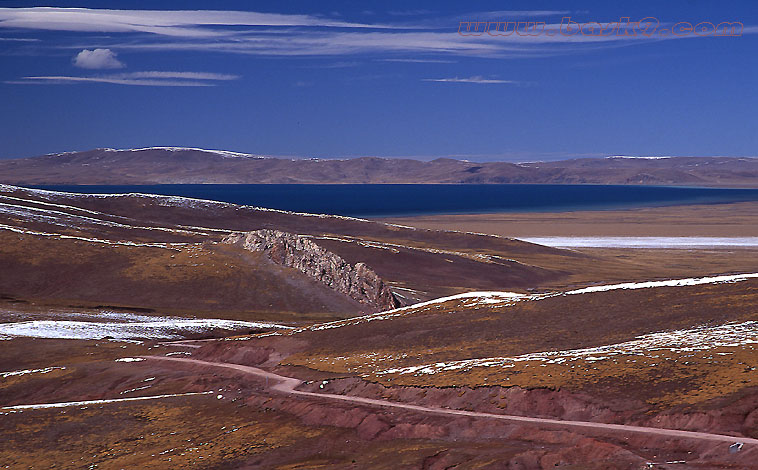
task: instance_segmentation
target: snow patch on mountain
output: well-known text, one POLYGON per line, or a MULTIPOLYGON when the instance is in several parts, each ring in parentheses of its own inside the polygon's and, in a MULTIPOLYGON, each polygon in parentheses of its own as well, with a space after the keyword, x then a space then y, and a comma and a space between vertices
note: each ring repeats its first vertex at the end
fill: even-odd
POLYGON ((673 157, 667 156, 628 156, 618 155, 616 156, 609 156, 605 158, 610 159, 630 159, 651 160, 656 160, 669 159, 673 157))
POLYGON ((138 152, 143 151, 158 150, 174 152, 182 152, 191 151, 208 153, 218 155, 227 158, 244 158, 263 159, 268 158, 264 156, 245 153, 221 150, 184 147, 157 146, 155 147, 150 147, 130 149, 101 149, 106 151, 121 152, 138 152))

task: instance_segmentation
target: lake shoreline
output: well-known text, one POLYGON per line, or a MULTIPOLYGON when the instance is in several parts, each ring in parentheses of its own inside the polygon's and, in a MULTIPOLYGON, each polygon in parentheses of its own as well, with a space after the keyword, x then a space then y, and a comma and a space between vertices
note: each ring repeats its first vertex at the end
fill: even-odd
POLYGON ((647 208, 661 208, 694 204, 707 205, 749 201, 758 202, 758 189, 746 189, 621 185, 472 184, 454 185, 436 184, 414 185, 392 184, 348 184, 326 185, 260 184, 236 185, 191 184, 187 185, 60 185, 36 186, 34 188, 85 194, 118 194, 133 193, 166 195, 217 201, 301 213, 330 214, 362 218, 395 218, 458 215, 479 215, 486 216, 503 213, 570 213, 578 211, 611 211, 647 208))

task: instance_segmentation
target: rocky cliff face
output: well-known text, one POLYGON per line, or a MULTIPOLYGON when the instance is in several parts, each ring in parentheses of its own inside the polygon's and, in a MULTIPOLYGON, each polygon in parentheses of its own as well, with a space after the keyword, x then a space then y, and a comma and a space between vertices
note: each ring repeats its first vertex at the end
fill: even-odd
POLYGON ((244 249, 264 253, 276 264, 297 269, 311 278, 321 282, 335 290, 344 294, 359 302, 366 304, 378 309, 387 309, 398 308, 400 304, 389 288, 377 274, 363 263, 350 264, 339 256, 323 248, 309 238, 290 233, 274 230, 263 229, 258 231, 231 234, 223 239, 224 243, 241 245, 244 249))

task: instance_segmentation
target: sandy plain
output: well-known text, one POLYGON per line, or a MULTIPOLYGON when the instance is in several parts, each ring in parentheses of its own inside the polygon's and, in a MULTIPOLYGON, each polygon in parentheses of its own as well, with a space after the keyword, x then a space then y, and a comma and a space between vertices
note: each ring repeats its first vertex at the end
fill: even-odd
POLYGON ((622 236, 649 237, 758 237, 758 202, 746 202, 726 204, 690 205, 621 210, 527 213, 500 213, 453 215, 430 215, 381 219, 382 221, 430 229, 477 232, 517 238, 554 236, 569 237, 618 237, 622 236))

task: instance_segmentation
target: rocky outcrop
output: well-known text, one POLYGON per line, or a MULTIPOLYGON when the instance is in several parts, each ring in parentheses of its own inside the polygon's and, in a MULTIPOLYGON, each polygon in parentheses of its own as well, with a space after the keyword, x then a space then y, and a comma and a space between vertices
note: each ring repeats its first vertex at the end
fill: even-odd
POLYGON ((295 269, 339 292, 344 294, 361 303, 366 304, 378 309, 387 309, 398 308, 400 304, 389 288, 375 272, 363 263, 350 264, 338 255, 323 248, 307 237, 276 230, 263 229, 256 231, 230 234, 223 239, 224 243, 241 245, 246 250, 264 253, 274 263, 295 269))

